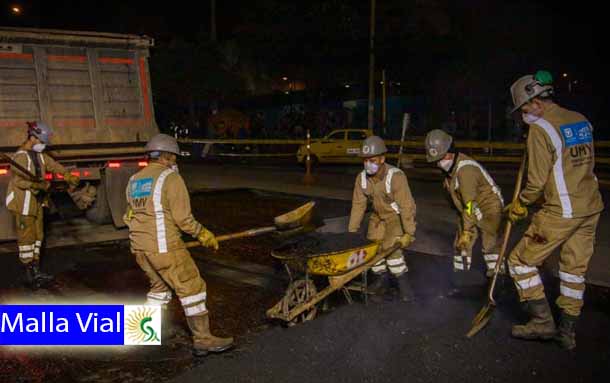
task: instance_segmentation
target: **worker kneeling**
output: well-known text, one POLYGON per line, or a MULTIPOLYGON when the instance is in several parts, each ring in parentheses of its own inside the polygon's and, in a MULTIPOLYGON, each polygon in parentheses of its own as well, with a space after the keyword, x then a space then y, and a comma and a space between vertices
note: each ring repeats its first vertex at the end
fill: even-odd
POLYGON ((150 279, 151 287, 147 297, 147 304, 161 305, 165 309, 172 297, 172 289, 178 295, 184 310, 188 325, 193 335, 193 355, 204 356, 211 352, 221 352, 233 347, 233 338, 219 338, 211 334, 208 311, 206 305, 206 283, 201 277, 197 267, 181 238, 181 231, 189 234, 198 239, 203 246, 218 249, 218 243, 214 235, 200 224, 192 215, 189 195, 183 179, 178 173, 176 163, 180 151, 176 140, 171 136, 160 134, 153 137, 145 147, 151 161, 149 165, 131 177, 126 193, 128 205, 125 221, 129 228, 131 249, 137 262, 150 279))
POLYGON ((386 163, 384 155, 387 149, 382 139, 376 136, 370 136, 363 143, 360 155, 364 161, 364 170, 357 176, 353 193, 352 206, 348 231, 353 232, 358 232, 367 207, 367 201, 371 201, 374 211, 370 216, 367 238, 373 241, 380 242, 380 251, 385 251, 400 243, 400 248, 393 252, 373 266, 372 270, 378 277, 370 288, 377 292, 376 296, 382 296, 390 286, 390 277, 388 271, 396 279, 401 301, 409 301, 413 299, 413 295, 408 278, 408 268, 405 262, 402 249, 407 248, 414 240, 416 226, 415 219, 416 206, 409 187, 406 175, 401 170, 386 163))
MULTIPOLYGON (((464 154, 457 152, 454 147, 452 136, 441 130, 437 129, 429 132, 425 141, 427 161, 436 163, 439 168, 445 173, 444 187, 450 195, 455 207, 459 213, 458 228, 454 244, 453 270, 457 272, 470 270, 472 259, 472 251, 480 231, 482 239, 482 248, 487 270, 486 275, 492 277, 499 257, 499 231, 502 219, 503 198, 499 188, 486 170, 476 161, 464 154)), ((505 270, 505 266, 501 264, 501 271, 505 270)))

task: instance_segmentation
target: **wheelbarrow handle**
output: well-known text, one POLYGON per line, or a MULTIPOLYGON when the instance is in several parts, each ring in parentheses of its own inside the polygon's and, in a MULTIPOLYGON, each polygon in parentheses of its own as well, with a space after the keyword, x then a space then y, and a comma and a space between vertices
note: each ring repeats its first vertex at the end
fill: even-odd
MULTIPOLYGON (((265 227, 255 228, 239 232, 217 236, 216 239, 219 242, 235 239, 242 238, 259 236, 268 233, 272 232, 277 231, 277 227, 272 226, 265 227)), ((185 244, 187 248, 201 246, 201 243, 198 241, 192 241, 185 244)))

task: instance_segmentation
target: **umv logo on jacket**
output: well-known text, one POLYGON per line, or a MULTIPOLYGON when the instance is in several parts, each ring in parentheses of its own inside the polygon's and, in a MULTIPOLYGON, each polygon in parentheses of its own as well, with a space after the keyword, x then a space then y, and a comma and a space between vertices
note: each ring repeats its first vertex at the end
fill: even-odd
POLYGON ((573 166, 578 166, 588 164, 592 161, 594 153, 592 130, 590 124, 586 121, 580 121, 582 122, 573 123, 560 126, 560 131, 564 141, 567 149, 568 147, 573 166))

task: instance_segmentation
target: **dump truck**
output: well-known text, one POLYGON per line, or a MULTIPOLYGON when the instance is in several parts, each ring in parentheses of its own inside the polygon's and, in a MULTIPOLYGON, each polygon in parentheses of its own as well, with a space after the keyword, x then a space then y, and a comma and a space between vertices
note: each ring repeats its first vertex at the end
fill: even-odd
MULTIPOLYGON (((0 152, 11 154, 26 139, 27 121, 43 121, 53 128, 54 133, 48 153, 82 179, 81 189, 87 192, 87 202, 77 204, 89 221, 99 224, 113 223, 117 228, 123 227, 122 216, 126 208, 125 190, 129 177, 146 164, 144 149, 145 142, 159 131, 154 116, 149 68, 149 49, 155 44, 151 37, 123 34, 0 27, 0 152)), ((11 169, 10 164, 0 162, 0 241, 16 239, 14 219, 4 205, 11 169)), ((62 183, 62 175, 46 173, 45 178, 59 187, 62 183)))

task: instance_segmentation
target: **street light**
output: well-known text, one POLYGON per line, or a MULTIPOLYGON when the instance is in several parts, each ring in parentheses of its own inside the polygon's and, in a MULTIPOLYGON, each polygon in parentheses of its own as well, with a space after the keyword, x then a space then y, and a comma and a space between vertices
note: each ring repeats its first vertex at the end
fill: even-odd
POLYGON ((21 7, 17 5, 13 5, 10 10, 13 15, 21 15, 22 11, 22 9, 21 7))
POLYGON ((568 77, 568 74, 567 73, 563 73, 563 77, 566 78, 568 77))
POLYGON ((285 76, 283 77, 282 78, 283 81, 287 81, 289 79, 285 76))

